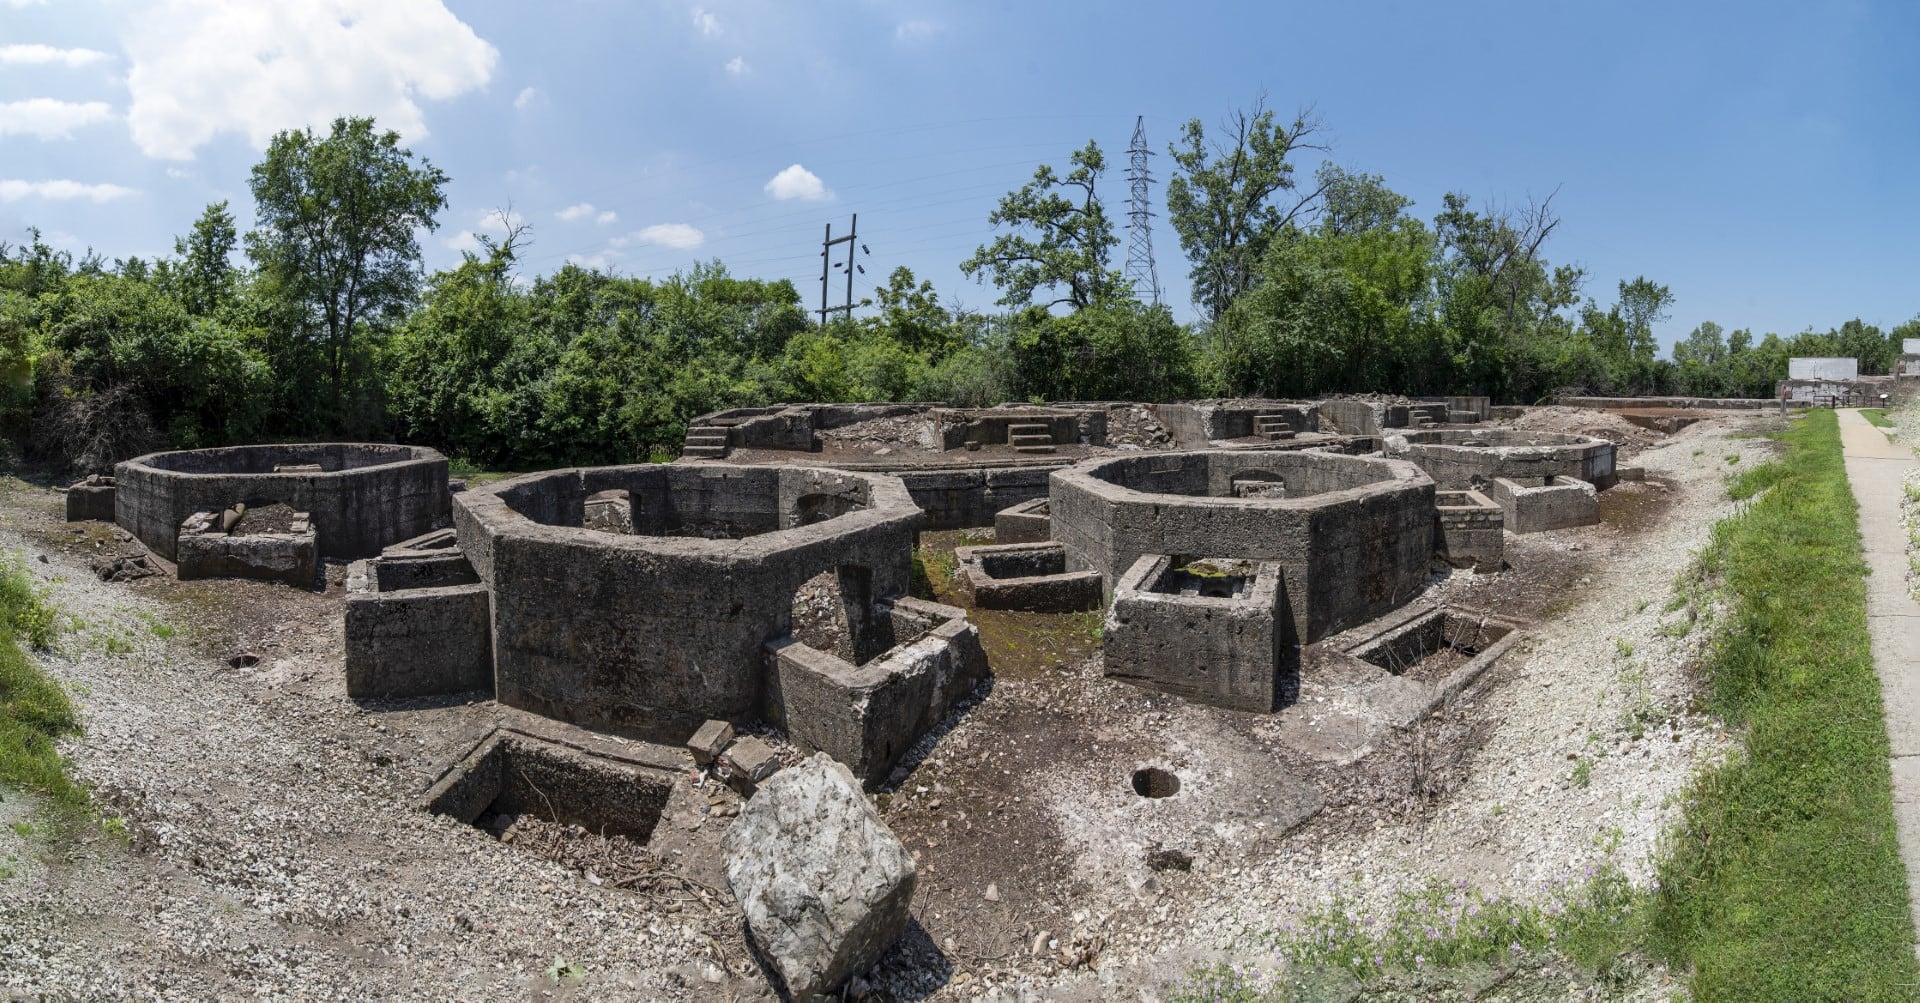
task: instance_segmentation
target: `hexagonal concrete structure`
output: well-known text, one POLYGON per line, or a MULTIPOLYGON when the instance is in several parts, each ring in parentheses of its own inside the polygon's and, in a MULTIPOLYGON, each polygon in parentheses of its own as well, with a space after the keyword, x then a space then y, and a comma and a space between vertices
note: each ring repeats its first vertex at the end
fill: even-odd
POLYGON ((371 557, 389 545, 426 533, 447 518, 449 503, 446 457, 431 448, 365 442, 241 446, 147 454, 116 465, 115 521, 154 552, 170 560, 176 559, 178 527, 196 511, 218 512, 237 503, 281 502, 311 515, 318 536, 317 545, 321 557, 371 557))
POLYGON ((1066 544, 1073 566, 1100 571, 1109 588, 1145 553, 1269 560, 1281 565, 1298 639, 1305 644, 1401 605, 1425 588, 1433 549, 1434 487, 1432 479, 1408 462, 1314 451, 1208 450, 1097 459, 1052 474, 1050 501, 1052 538, 1066 544))
POLYGON ((1589 436, 1507 429, 1480 430, 1424 430, 1388 435, 1385 440, 1386 455, 1415 463, 1428 474, 1442 491, 1484 488, 1497 478, 1538 479, 1554 477, 1584 480, 1602 491, 1617 482, 1614 445, 1606 440, 1589 436))
POLYGON ((681 740, 709 717, 747 723, 758 716, 767 681, 763 644, 791 632, 793 598, 802 585, 824 572, 836 572, 855 649, 875 598, 903 595, 908 591, 912 540, 922 515, 898 477, 815 468, 670 464, 571 469, 525 475, 461 493, 453 504, 460 545, 492 595, 495 684, 499 701, 560 719, 681 740), (628 493, 632 535, 584 528, 588 498, 609 491, 628 493))

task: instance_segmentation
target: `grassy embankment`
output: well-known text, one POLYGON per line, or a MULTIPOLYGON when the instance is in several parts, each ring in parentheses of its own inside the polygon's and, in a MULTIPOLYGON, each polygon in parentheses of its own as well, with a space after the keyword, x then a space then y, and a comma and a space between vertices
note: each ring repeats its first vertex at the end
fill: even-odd
POLYGON ((1745 731, 1744 756, 1702 778, 1661 870, 1662 886, 1654 902, 1650 936, 1655 950, 1694 968, 1692 986, 1697 1000, 1914 999, 1917 972, 1905 874, 1897 848, 1890 789, 1889 746, 1867 631, 1865 565, 1834 412, 1816 409, 1781 435, 1787 447, 1782 457, 1744 473, 1734 484, 1735 497, 1757 497, 1743 514, 1717 525, 1700 569, 1731 605, 1706 665, 1714 711, 1745 731))
POLYGON ((1378 919, 1336 910, 1272 937, 1277 952, 1292 961, 1293 976, 1260 982, 1223 968, 1195 974, 1180 997, 1192 1000, 1290 999, 1319 972, 1340 970, 1367 992, 1405 987, 1408 974, 1427 987, 1449 984, 1448 970, 1501 962, 1503 946, 1523 966, 1546 953, 1605 982, 1642 966, 1619 961, 1656 957, 1686 973, 1695 1000, 1905 1000, 1920 996, 1904 871, 1895 841, 1886 734, 1866 626, 1864 565, 1834 411, 1817 409, 1782 433, 1783 456, 1737 475, 1730 491, 1750 506, 1715 527, 1709 546, 1683 585, 1683 601, 1722 600, 1704 670, 1710 708, 1743 735, 1743 752, 1699 778, 1660 862, 1657 891, 1631 891, 1605 872, 1570 902, 1531 906, 1480 901, 1466 894, 1378 919))
POLYGON ((30 791, 44 797, 52 809, 77 813, 87 805, 87 793, 70 779, 54 746, 55 738, 80 730, 75 709, 63 689, 43 672, 27 649, 50 647, 59 631, 58 616, 48 605, 17 558, 0 563, 0 788, 30 791))
POLYGON ((1895 423, 1886 416, 1886 409, 1880 408, 1860 408, 1860 413, 1869 423, 1882 428, 1891 428, 1895 423))

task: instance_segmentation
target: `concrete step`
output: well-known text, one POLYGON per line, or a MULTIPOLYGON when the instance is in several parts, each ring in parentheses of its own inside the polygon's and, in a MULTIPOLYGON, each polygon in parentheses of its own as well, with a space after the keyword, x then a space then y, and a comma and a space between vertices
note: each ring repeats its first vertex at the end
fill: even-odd
POLYGON ((686 457, 705 458, 724 458, 727 454, 727 449, 723 446, 718 447, 712 446, 688 445, 683 446, 682 455, 686 457))
POLYGON ((1282 441, 1294 439, 1297 434, 1291 430, 1277 430, 1275 431, 1264 431, 1261 433, 1268 441, 1282 441))
POLYGON ((1020 453, 1049 454, 1058 452, 1054 446, 1050 445, 1015 445, 1015 450, 1020 453))
POLYGON ((1014 446, 1030 445, 1054 445, 1051 436, 1044 433, 1023 433, 1010 435, 1009 440, 1014 446))
POLYGON ((1015 423, 1008 426, 1009 435, 1020 434, 1050 434, 1049 426, 1044 423, 1015 423))

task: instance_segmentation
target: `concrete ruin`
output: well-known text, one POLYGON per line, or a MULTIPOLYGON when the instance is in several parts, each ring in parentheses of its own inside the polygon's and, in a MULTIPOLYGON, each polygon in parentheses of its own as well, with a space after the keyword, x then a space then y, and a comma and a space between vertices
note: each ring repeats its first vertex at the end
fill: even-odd
POLYGON ((1103 605, 1102 575, 1092 570, 1069 570, 1066 546, 1056 542, 1034 542, 956 548, 956 555, 963 578, 977 608, 1059 613, 1095 610, 1103 605))
POLYGON ((68 522, 85 521, 98 521, 113 522, 115 517, 115 481, 113 476, 91 475, 67 488, 65 499, 65 517, 68 522))
POLYGON ((1588 436, 1499 429, 1413 431, 1385 436, 1385 454, 1413 462, 1426 472, 1441 490, 1462 490, 1483 488, 1496 478, 1525 479, 1553 477, 1584 480, 1601 491, 1616 483, 1615 448, 1612 442, 1588 436))
POLYGON ((1105 675, 1216 706, 1263 713, 1277 709, 1297 686, 1288 679, 1298 672, 1299 640, 1288 607, 1286 573, 1280 562, 1212 559, 1179 560, 1163 553, 1142 555, 1119 581, 1102 636, 1105 675))
POLYGON ((294 512, 281 504, 251 509, 242 504, 217 512, 196 512, 181 523, 175 545, 177 576, 182 581, 210 578, 243 578, 277 581, 300 587, 313 587, 320 576, 315 526, 307 512, 294 512), (263 513, 275 513, 279 518, 263 517, 263 513))
POLYGON ((263 506, 277 502, 312 515, 319 556, 334 558, 371 557, 387 546, 445 525, 449 502, 446 458, 431 448, 384 444, 323 443, 244 446, 148 454, 116 465, 115 521, 152 551, 169 560, 176 560, 179 526, 195 512, 218 512, 236 504, 263 506))
POLYGON ((962 609, 901 596, 877 606, 861 639, 865 651, 824 650, 787 635, 768 643, 769 683, 764 717, 805 750, 826 752, 872 787, 881 783, 918 740, 948 716, 988 675, 987 660, 977 632, 962 609))
POLYGON ((490 595, 456 544, 454 531, 442 530, 387 548, 379 558, 354 564, 348 574, 343 633, 347 692, 355 698, 402 698, 493 689, 490 595))
POLYGON ((1411 462, 1308 451, 1209 450, 1092 460, 1054 474, 1050 502, 1052 537, 1066 546, 1074 567, 1098 571, 1111 588, 1146 553, 1188 557, 1207 555, 1278 562, 1285 574, 1287 613, 1304 644, 1405 603, 1425 588, 1434 535, 1434 483, 1411 462))
POLYGON ((791 632, 793 598, 801 586, 822 573, 834 574, 843 599, 844 628, 855 651, 865 650, 876 600, 904 596, 908 591, 912 537, 921 512, 896 478, 816 468, 647 465, 547 471, 502 481, 456 495, 454 513, 459 542, 492 599, 491 635, 497 699, 508 705, 582 724, 682 738, 708 718, 748 722, 760 714, 767 689, 766 643, 791 632), (614 533, 585 527, 586 500, 607 490, 627 493, 634 533, 614 533))

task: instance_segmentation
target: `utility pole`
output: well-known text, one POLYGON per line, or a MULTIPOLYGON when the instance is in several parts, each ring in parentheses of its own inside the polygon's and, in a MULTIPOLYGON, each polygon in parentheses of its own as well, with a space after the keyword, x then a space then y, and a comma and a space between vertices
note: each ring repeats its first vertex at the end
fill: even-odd
POLYGON ((1162 295, 1152 249, 1150 187, 1152 180, 1148 159, 1152 154, 1144 133, 1144 116, 1138 116, 1129 152, 1128 179, 1130 183, 1129 232, 1125 276, 1133 288, 1135 296, 1155 305, 1161 304, 1162 295))
POLYGON ((864 275, 864 268, 858 265, 855 258, 856 252, 870 254, 866 246, 857 242, 857 214, 853 214, 849 234, 837 238, 832 236, 832 226, 830 222, 826 224, 822 247, 821 304, 818 312, 821 326, 825 326, 829 314, 840 313, 850 317, 854 307, 853 292, 854 275, 856 271, 864 275), (844 268, 846 272, 845 302, 841 305, 828 306, 830 271, 835 268, 844 268), (843 243, 847 245, 847 256, 844 264, 831 261, 833 247, 843 243))

